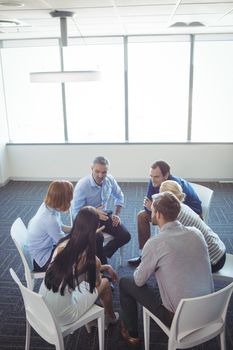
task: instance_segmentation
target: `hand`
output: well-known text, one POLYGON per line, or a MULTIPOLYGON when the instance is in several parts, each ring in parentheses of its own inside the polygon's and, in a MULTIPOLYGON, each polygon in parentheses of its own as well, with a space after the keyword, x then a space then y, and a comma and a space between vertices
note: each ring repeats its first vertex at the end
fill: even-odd
POLYGON ((143 203, 145 208, 146 207, 150 212, 151 210, 151 208, 152 202, 149 198, 145 197, 143 203))
POLYGON ((114 269, 113 269, 111 265, 104 265, 108 268, 106 270, 109 274, 111 278, 113 283, 114 283, 118 282, 118 278, 117 274, 114 269))
POLYGON ((105 225, 104 225, 100 227, 96 230, 96 233, 100 233, 101 232, 105 229, 105 225))
POLYGON ((112 216, 112 225, 115 227, 119 225, 120 223, 121 225, 121 222, 120 217, 114 214, 112 216))
POLYGON ((99 216, 99 219, 103 221, 107 221, 109 217, 108 216, 104 211, 103 213, 102 209, 105 207, 103 206, 99 206, 101 207, 97 207, 96 209, 99 216))

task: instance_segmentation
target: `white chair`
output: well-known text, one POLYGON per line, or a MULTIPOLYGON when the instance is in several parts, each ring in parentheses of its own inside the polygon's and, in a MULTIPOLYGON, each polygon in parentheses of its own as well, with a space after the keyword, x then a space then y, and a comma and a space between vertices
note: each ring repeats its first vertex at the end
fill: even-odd
POLYGON ((226 255, 226 260, 224 265, 221 270, 217 271, 218 272, 213 273, 213 278, 218 280, 222 280, 226 281, 231 282, 233 281, 233 255, 228 253, 226 255))
POLYGON ((168 337, 168 350, 183 349, 189 348, 203 343, 215 337, 220 334, 221 350, 225 350, 225 325, 227 309, 233 289, 233 283, 214 293, 199 297, 186 299, 181 299, 176 311, 170 329, 146 308, 143 307, 144 338, 145 344, 145 350, 149 350, 150 318, 152 318, 166 334, 168 337))
POLYGON ((23 263, 26 282, 29 289, 33 290, 34 284, 34 280, 44 278, 45 274, 45 272, 33 272, 33 264, 32 259, 29 252, 28 245, 28 232, 26 227, 21 219, 22 218, 17 218, 14 222, 11 227, 11 236, 18 250, 23 263))
POLYGON ((189 182, 197 194, 200 199, 202 203, 202 213, 204 221, 207 222, 209 213, 210 206, 214 191, 211 189, 202 185, 190 182, 189 182))
MULTIPOLYGON (((104 240, 104 245, 105 245, 109 242, 114 239, 114 237, 107 233, 103 232, 104 240)), ((123 266, 124 253, 123 249, 125 248, 123 246, 119 248, 120 252, 120 258, 119 265, 122 266, 123 266)))
POLYGON ((13 269, 10 269, 11 276, 19 287, 23 297, 26 314, 26 339, 25 350, 29 350, 30 346, 30 339, 31 327, 45 340, 49 343, 55 345, 57 350, 64 350, 64 343, 63 338, 89 322, 98 319, 99 350, 104 350, 104 309, 98 305, 94 305, 79 319, 77 321, 66 326, 60 326, 51 310, 50 310, 42 296, 23 286, 13 269))

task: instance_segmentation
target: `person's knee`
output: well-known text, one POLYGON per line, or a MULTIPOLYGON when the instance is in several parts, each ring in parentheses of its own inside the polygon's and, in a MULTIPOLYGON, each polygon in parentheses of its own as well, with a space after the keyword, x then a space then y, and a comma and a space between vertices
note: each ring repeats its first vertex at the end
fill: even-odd
POLYGON ((131 236, 129 232, 127 231, 126 230, 125 237, 125 243, 127 243, 131 240, 131 236))
POLYGON ((120 278, 119 285, 120 290, 127 290, 125 291, 129 290, 130 285, 132 285, 132 283, 135 283, 134 280, 133 276, 124 276, 120 278))
POLYGON ((147 221, 147 222, 150 221, 150 215, 147 211, 144 210, 140 211, 137 215, 137 219, 138 223, 139 223, 147 221))

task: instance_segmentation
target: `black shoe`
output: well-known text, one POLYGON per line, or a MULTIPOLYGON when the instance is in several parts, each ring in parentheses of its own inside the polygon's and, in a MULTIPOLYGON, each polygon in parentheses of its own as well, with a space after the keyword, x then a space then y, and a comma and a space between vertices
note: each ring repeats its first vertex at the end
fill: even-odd
POLYGON ((140 257, 136 257, 128 260, 128 263, 131 265, 138 266, 141 262, 141 257, 139 256, 140 257))

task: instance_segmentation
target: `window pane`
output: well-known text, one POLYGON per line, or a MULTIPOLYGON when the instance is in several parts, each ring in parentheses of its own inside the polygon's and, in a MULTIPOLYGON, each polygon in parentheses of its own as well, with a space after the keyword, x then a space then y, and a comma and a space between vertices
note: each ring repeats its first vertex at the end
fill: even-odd
POLYGON ((129 61, 129 141, 141 142, 186 141, 187 137, 188 105, 189 73, 189 54, 190 46, 189 42, 147 42, 143 43, 129 43, 128 57, 129 61))
POLYGON ((97 66, 101 72, 101 80, 92 82, 66 83, 66 103, 69 141, 74 142, 124 142, 124 129, 125 125, 124 118, 124 79, 123 44, 98 44, 90 45, 69 46, 64 51, 65 70, 70 70, 86 69, 97 66))
POLYGON ((11 142, 64 142, 63 131, 63 118, 62 111, 61 88, 61 84, 35 83, 31 83, 29 79, 29 73, 34 72, 56 70, 60 70, 60 66, 59 51, 58 47, 28 47, 24 48, 18 48, 2 49, 2 57, 4 81, 10 134, 11 142))
POLYGON ((233 41, 207 41, 199 42, 197 41, 195 45, 194 68, 193 118, 192 125, 192 141, 211 142, 233 142, 233 136, 232 131, 233 129, 233 100, 232 96, 233 86, 233 41))

